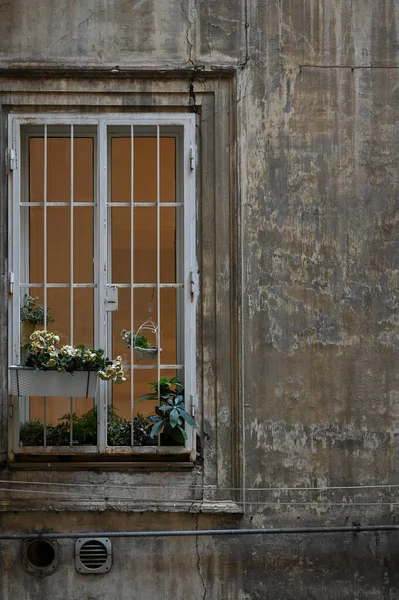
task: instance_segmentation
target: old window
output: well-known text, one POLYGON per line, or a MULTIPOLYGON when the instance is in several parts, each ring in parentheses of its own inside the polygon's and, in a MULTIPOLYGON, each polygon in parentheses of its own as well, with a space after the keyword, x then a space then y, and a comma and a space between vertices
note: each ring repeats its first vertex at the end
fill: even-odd
MULTIPOLYGON (((151 415, 160 398, 137 402, 139 398, 151 392, 150 383, 177 378, 184 387, 185 410, 193 415, 196 401, 196 329, 195 322, 196 286, 195 131, 193 114, 109 116, 11 115, 9 120, 10 192, 10 253, 11 279, 10 364, 17 365, 23 362, 26 351, 21 345, 20 309, 26 294, 38 299, 36 303, 45 307, 43 328, 58 333, 62 344, 84 344, 93 348, 103 348, 108 356, 122 355, 128 381, 119 386, 101 382, 94 397, 48 397, 32 394, 15 397, 13 405, 11 447, 14 454, 163 453, 174 442, 159 436, 151 442, 146 435, 141 417, 151 415), (151 357, 127 347, 120 335, 123 330, 144 335, 152 346, 161 349, 151 357)), ((187 439, 182 446, 173 446, 173 452, 195 455, 195 431, 186 424, 187 439)))

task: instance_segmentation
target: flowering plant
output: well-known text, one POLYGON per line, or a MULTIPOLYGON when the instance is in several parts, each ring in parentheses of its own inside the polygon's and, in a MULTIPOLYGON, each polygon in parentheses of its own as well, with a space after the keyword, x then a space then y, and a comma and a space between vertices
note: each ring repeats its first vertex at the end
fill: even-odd
POLYGON ((65 345, 60 348, 55 347, 61 342, 59 336, 46 330, 32 332, 30 339, 30 343, 28 346, 28 355, 25 362, 25 366, 33 367, 37 370, 49 370, 72 373, 75 371, 96 371, 98 376, 102 379, 106 381, 110 380, 114 383, 122 383, 126 381, 120 356, 113 360, 104 357, 104 350, 101 349, 95 350, 82 344, 75 346, 65 345))
MULTIPOLYGON (((45 311, 43 305, 39 304, 35 304, 39 297, 33 297, 25 293, 22 305, 20 309, 20 321, 39 325, 44 325, 45 315, 45 311)), ((47 323, 53 323, 54 319, 51 312, 47 306, 46 313, 46 319, 47 323)))

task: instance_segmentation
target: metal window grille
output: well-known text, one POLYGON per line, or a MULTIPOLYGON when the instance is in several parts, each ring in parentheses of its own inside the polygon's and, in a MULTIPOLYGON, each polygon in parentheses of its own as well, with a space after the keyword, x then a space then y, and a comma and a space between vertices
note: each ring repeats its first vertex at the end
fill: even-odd
MULTIPOLYGON (((133 347, 124 353, 124 365, 130 377, 124 385, 130 387, 128 416, 125 397, 123 410, 133 424, 138 385, 147 371, 159 381, 162 376, 174 374, 184 382, 186 411, 193 413, 196 402, 195 359, 196 346, 195 307, 196 303, 195 200, 194 119, 192 115, 162 115, 138 115, 130 119, 123 117, 76 117, 53 115, 11 116, 9 124, 10 183, 10 281, 12 281, 10 355, 10 364, 19 364, 23 357, 20 345, 20 308, 24 294, 39 295, 44 307, 44 328, 51 327, 46 321, 47 306, 57 313, 57 299, 62 297, 68 313, 68 325, 61 331, 57 330, 57 319, 52 328, 63 336, 62 343, 79 343, 76 323, 82 320, 80 299, 86 294, 91 294, 93 328, 92 347, 102 347, 111 358, 120 348, 119 329, 122 313, 125 318, 123 325, 133 333, 140 326, 135 310, 147 295, 149 310, 161 333, 157 345, 162 346, 168 323, 163 323, 168 294, 174 294, 175 319, 174 338, 174 360, 168 360, 167 353, 157 352, 155 365, 136 358, 133 347), (148 254, 154 264, 150 278, 139 277, 142 264, 137 268, 137 239, 144 238, 137 226, 146 221, 146 214, 151 214, 153 239, 147 243, 148 254), (80 262, 88 259, 81 255, 82 230, 80 220, 82 209, 91 212, 92 231, 90 235, 93 272, 90 281, 79 278, 80 262), (164 266, 163 245, 167 232, 164 225, 168 211, 174 215, 174 280, 169 282, 163 275, 164 266), (168 151, 165 140, 173 140, 174 156, 174 197, 163 197, 163 180, 170 176, 161 162, 168 151), (85 140, 91 147, 91 197, 79 191, 79 174, 85 161, 81 140, 85 140), (145 177, 139 172, 143 161, 140 148, 145 146, 146 141, 151 153, 147 197, 145 177), (33 197, 32 165, 40 163, 42 190, 33 197), (63 159, 59 190, 53 157, 58 143, 63 159), (56 247, 58 226, 60 235, 68 223, 68 249, 56 247), (117 194, 118 174, 126 183, 122 196, 117 194), (40 230, 43 238, 38 242, 42 264, 33 251, 40 230), (55 276, 57 261, 64 260, 67 266, 55 276), (137 180, 141 177, 143 189, 137 198, 137 180), (124 277, 118 277, 118 265, 125 264, 124 277), (120 145, 121 165, 114 150, 120 145), (127 244, 117 246, 118 238, 124 237, 127 244), (62 178, 68 179, 68 186, 61 186, 62 178)), ((119 452, 107 444, 107 418, 118 392, 109 384, 100 383, 95 400, 98 424, 96 444, 85 446, 84 452, 119 452)), ((17 441, 20 423, 31 419, 31 397, 16 400, 13 420, 15 452, 33 451, 30 447, 20 446, 17 441)), ((77 408, 77 399, 69 398, 69 452, 81 452, 74 442, 74 413, 77 408)), ((50 397, 42 399, 44 448, 49 447, 47 431, 50 397)), ((194 452, 194 433, 186 426, 189 437, 185 447, 194 452)), ((129 445, 132 452, 135 448, 134 429, 132 425, 129 445)), ((53 446, 46 451, 65 453, 65 449, 53 446)))

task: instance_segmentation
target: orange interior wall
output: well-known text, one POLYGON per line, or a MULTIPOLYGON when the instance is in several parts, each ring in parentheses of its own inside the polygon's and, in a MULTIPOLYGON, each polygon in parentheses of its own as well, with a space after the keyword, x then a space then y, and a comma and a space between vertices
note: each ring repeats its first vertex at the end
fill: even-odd
MULTIPOLYGON (((70 138, 48 138, 47 201, 50 205, 47 209, 47 283, 68 283, 70 279, 70 207, 51 207, 51 202, 70 202, 70 138)), ((134 211, 134 283, 156 282, 156 209, 136 207, 134 211)), ((94 216, 93 208, 74 206, 74 283, 93 283, 94 216)), ((112 234, 112 254, 111 267, 113 283, 130 283, 131 232, 130 207, 114 207, 109 210, 109 224, 112 234)), ((134 142, 134 201, 139 202, 156 202, 156 138, 136 138, 134 142)), ((110 202, 130 202, 131 173, 130 138, 112 138, 110 202)), ((94 202, 93 139, 76 137, 74 141, 74 202, 94 202)), ((94 338, 94 297, 92 289, 74 289, 74 302, 73 342, 92 346, 94 338)), ((176 290, 161 290, 161 361, 165 364, 176 363, 176 290)), ((176 283, 175 263, 176 207, 163 207, 161 211, 161 282, 176 283)), ((29 254, 30 282, 43 283, 43 207, 29 207, 29 254)), ((47 302, 56 321, 47 327, 61 336, 61 343, 70 343, 70 288, 50 289, 47 293, 47 302)), ((176 202, 175 165, 175 138, 161 138, 160 155, 160 202, 176 202)), ((121 353, 125 364, 130 364, 131 352, 121 343, 120 334, 122 329, 131 329, 131 304, 130 289, 119 289, 119 310, 111 313, 113 357, 121 353)), ((43 202, 44 145, 43 138, 30 138, 29 202, 43 202)), ((134 290, 133 324, 135 330, 147 319, 152 290, 147 288, 134 290)), ((113 386, 113 403, 121 417, 130 417, 131 393, 130 375, 131 371, 127 370, 128 381, 124 385, 113 386)), ((134 398, 149 392, 149 382, 156 380, 156 362, 153 370, 134 370, 134 398)), ((55 424, 63 414, 70 412, 69 398, 48 398, 47 403, 47 422, 55 424)), ((43 418, 43 398, 30 398, 30 418, 43 418)), ((81 415, 94 405, 92 399, 74 399, 73 411, 81 415)), ((135 413, 148 414, 153 413, 154 401, 135 404, 135 413)), ((43 301, 43 290, 33 287, 29 292, 43 301)), ((152 304, 152 318, 157 320, 156 292, 152 304)), ((172 377, 176 372, 162 372, 163 376, 172 377)), ((154 340, 150 333, 143 331, 153 344, 154 340)), ((133 361, 138 362, 137 358, 133 353, 133 361)))

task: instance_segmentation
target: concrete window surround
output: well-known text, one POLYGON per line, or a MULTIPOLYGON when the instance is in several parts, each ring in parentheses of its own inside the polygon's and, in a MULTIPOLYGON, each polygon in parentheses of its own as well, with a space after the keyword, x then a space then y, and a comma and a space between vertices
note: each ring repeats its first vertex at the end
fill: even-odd
MULTIPOLYGON (((5 74, 0 79, 1 139, 3 147, 6 140, 7 118, 11 111, 22 113, 54 111, 88 113, 183 112, 196 113, 198 152, 197 195, 197 252, 200 277, 200 290, 197 315, 197 383, 199 406, 197 417, 202 448, 202 460, 188 468, 187 464, 156 461, 148 462, 66 462, 9 462, 7 476, 11 482, 31 481, 32 495, 14 493, 9 495, 16 509, 93 510, 142 510, 234 512, 242 512, 242 462, 241 441, 242 409, 240 398, 240 329, 239 248, 240 214, 236 191, 237 182, 236 145, 235 78, 231 71, 212 74, 186 72, 182 73, 108 74, 98 73, 47 73, 37 72, 5 74), (51 495, 40 482, 48 481, 48 471, 55 486, 51 495), (168 487, 162 493, 162 481, 168 487), (88 489, 88 479, 95 489, 88 489)), ((1 452, 5 459, 7 449, 7 389, 2 384, 1 452)), ((1 205, 3 223, 7 223, 6 202, 1 205)), ((1 191, 3 201, 7 196, 7 186, 5 181, 1 191)), ((3 355, 2 367, 5 383, 7 364, 3 355)), ((2 229, 3 245, 7 243, 7 232, 2 229)), ((1 168, 6 171, 5 159, 1 168)))

